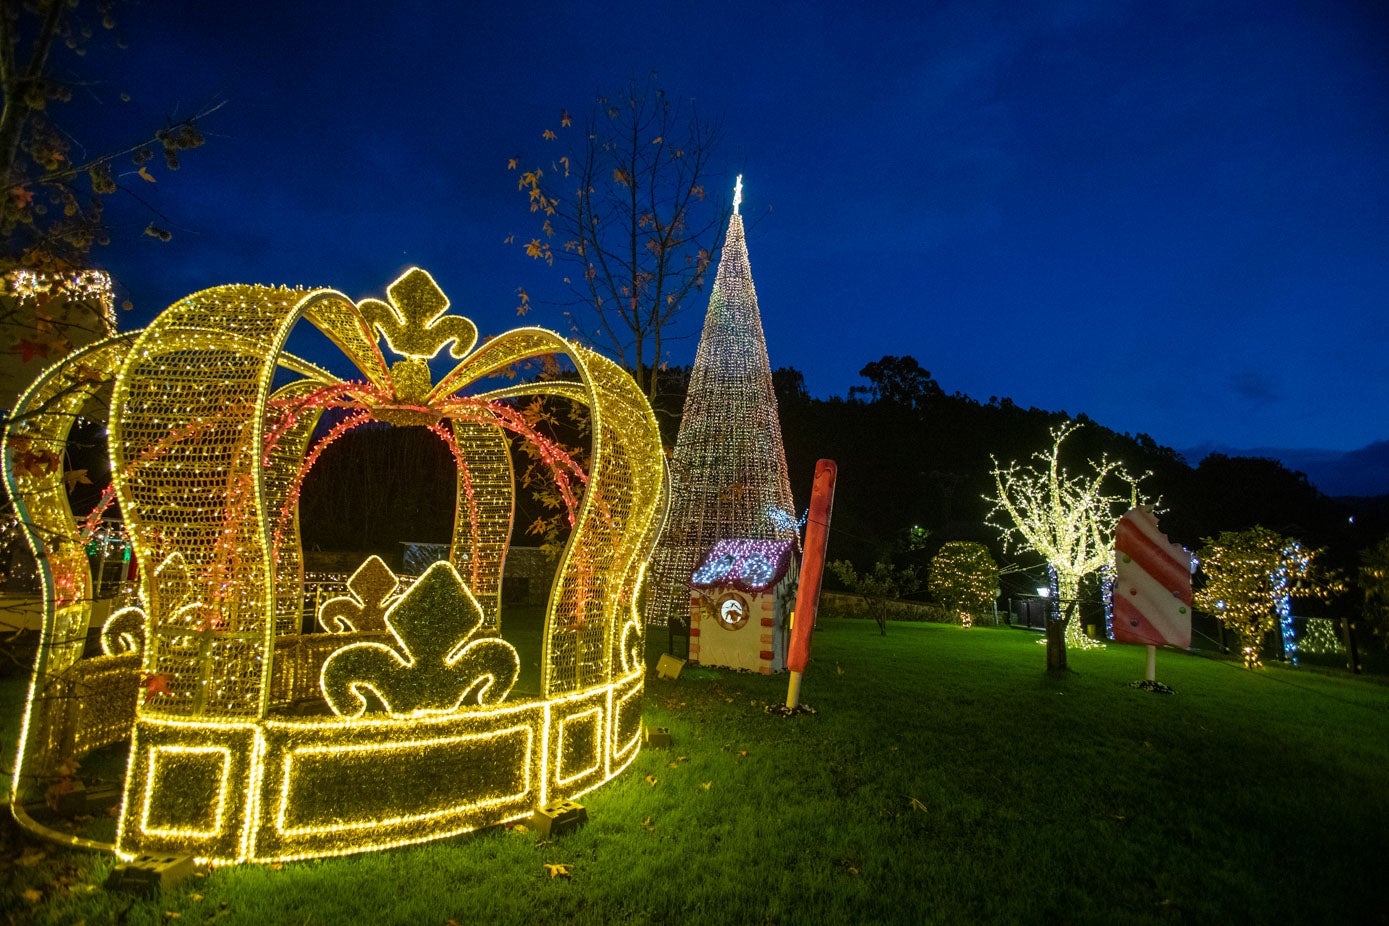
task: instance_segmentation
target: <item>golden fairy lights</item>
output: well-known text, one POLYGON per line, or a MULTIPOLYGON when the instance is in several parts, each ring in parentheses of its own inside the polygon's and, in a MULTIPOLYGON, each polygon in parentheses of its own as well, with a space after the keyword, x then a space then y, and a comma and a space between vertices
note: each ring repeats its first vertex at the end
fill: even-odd
MULTIPOLYGON (((984 498, 993 505, 988 522, 1000 532, 1005 551, 1032 550, 1043 558, 1054 575, 1059 602, 1075 602, 1081 579, 1111 562, 1114 527, 1119 513, 1140 503, 1139 483, 1149 474, 1131 475, 1122 462, 1104 458, 1087 461, 1088 471, 1074 476, 1061 465, 1062 444, 1080 425, 1067 423, 1052 428, 1052 448, 1034 453, 1029 467, 1014 461, 1004 468, 994 459, 995 493, 984 498)), ((1074 615, 1065 626, 1065 645, 1083 649, 1103 646, 1085 635, 1080 618, 1074 615)))
MULTIPOLYGON (((671 466, 671 505, 669 519, 653 561, 647 620, 661 625, 689 614, 689 579, 701 560, 718 541, 735 539, 786 540, 797 537, 798 529, 784 520, 793 507, 774 389, 756 293, 749 264, 742 219, 735 209, 730 222, 692 372, 671 466)), ((741 175, 735 197, 741 203, 741 175)))
POLYGON ((33 407, 58 395, 68 413, 112 379, 111 455, 114 489, 140 561, 141 606, 123 609, 103 628, 103 657, 78 659, 91 598, 80 534, 57 472, 16 470, 17 455, 39 448, 61 456, 67 433, 62 414, 38 414, 6 435, 6 479, 49 569, 45 626, 15 779, 17 793, 87 744, 60 741, 52 693, 76 674, 100 678, 128 713, 113 733, 101 717, 64 717, 105 743, 130 737, 131 755, 115 849, 121 854, 166 853, 229 861, 315 857, 423 841, 526 815, 537 805, 582 794, 620 772, 638 753, 643 670, 636 605, 647 559, 664 511, 665 475, 655 417, 628 374, 611 362, 540 328, 511 331, 477 348, 473 323, 447 313, 449 302, 426 272, 412 268, 387 288, 388 302, 353 303, 337 292, 223 285, 177 302, 139 336, 95 346, 46 374, 25 399, 33 407), (372 419, 427 427, 449 446, 459 467, 451 555, 403 593, 384 563, 368 560, 349 582, 350 594, 329 600, 313 616, 325 633, 302 634, 305 578, 298 538, 298 491, 320 447, 310 446, 322 412, 330 407, 347 413, 328 440, 372 419), (569 506, 570 529, 547 607, 540 699, 506 701, 519 667, 516 652, 500 638, 502 565, 512 529, 514 480, 508 447, 513 439, 534 442, 569 506), (586 404, 594 421, 586 470, 529 426, 511 400, 549 393, 586 404), (284 351, 285 338, 302 318, 319 328, 355 364, 363 379, 345 382, 284 351), (476 393, 474 383, 546 354, 567 359, 578 381, 514 383, 476 393), (425 361, 447 348, 459 364, 435 384, 425 361), (405 358, 388 366, 377 337, 405 358), (276 389, 277 370, 301 377, 276 389))

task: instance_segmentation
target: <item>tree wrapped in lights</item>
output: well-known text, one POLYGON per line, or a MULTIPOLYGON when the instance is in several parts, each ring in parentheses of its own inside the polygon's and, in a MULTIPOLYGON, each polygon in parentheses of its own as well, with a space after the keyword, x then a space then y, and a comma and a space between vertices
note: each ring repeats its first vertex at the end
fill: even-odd
POLYGON ((739 176, 730 222, 693 369, 671 466, 671 506, 652 566, 646 615, 651 623, 663 624, 689 614, 689 578, 702 557, 717 541, 731 539, 784 540, 798 536, 794 521, 785 517, 793 508, 774 388, 740 214, 741 180, 739 176))
POLYGON ((1196 606, 1220 619, 1236 636, 1246 668, 1261 666, 1265 637, 1277 628, 1281 633, 1285 655, 1295 663, 1297 647, 1293 634, 1291 603, 1292 596, 1327 597, 1341 589, 1336 576, 1319 571, 1313 564, 1323 551, 1303 547, 1299 541, 1258 526, 1244 531, 1227 531, 1204 541, 1199 563, 1207 581, 1193 596, 1196 606))
POLYGON ((930 563, 927 590, 938 603, 958 614, 963 627, 972 626, 974 616, 986 610, 996 598, 1000 576, 999 568, 986 547, 978 543, 959 541, 944 544, 930 563))
MULTIPOLYGON (((1075 602, 1082 578, 1103 568, 1112 558, 1114 528, 1120 513, 1143 502, 1138 485, 1147 474, 1132 476, 1122 462, 1103 457, 1087 461, 1088 473, 1069 475, 1060 463, 1064 441, 1080 427, 1070 422, 1051 429, 1052 448, 1033 454, 1033 465, 1024 467, 1015 461, 1002 468, 994 458, 995 494, 985 498, 994 504, 987 521, 1001 532, 1005 550, 1031 550, 1041 556, 1055 573, 1059 601, 1075 602), (1129 491, 1121 495, 1110 486, 1125 485, 1129 491)), ((1073 616, 1066 622, 1065 645, 1086 648, 1103 646, 1083 633, 1080 620, 1073 616)))

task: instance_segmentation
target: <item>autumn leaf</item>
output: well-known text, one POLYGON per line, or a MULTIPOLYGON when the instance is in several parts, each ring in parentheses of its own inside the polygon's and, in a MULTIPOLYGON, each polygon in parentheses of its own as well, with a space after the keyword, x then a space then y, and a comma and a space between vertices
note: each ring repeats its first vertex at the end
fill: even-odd
POLYGON ((32 205, 33 193, 21 187, 15 187, 10 190, 11 196, 16 207, 22 208, 32 205))
POLYGON ((49 345, 45 343, 33 341, 28 339, 21 339, 17 345, 22 363, 28 363, 36 356, 47 359, 49 354, 49 345))
POLYGON ((162 673, 153 673, 142 677, 141 683, 145 690, 144 702, 147 703, 158 694, 173 694, 168 685, 171 675, 162 673))
POLYGON ((53 471, 62 463, 55 453, 46 449, 26 451, 15 458, 13 465, 14 471, 18 474, 25 474, 35 477, 41 476, 53 471))
POLYGON ((921 813, 927 813, 928 809, 926 805, 914 796, 910 798, 910 807, 913 811, 921 813))
POLYGON ((77 364, 75 368, 75 376, 79 382, 101 382, 104 378, 103 373, 95 367, 85 364, 77 364))
POLYGON ((545 863, 544 866, 551 879, 558 878, 568 879, 572 876, 569 870, 569 863, 563 863, 555 864, 545 863))
POLYGON ((528 313, 531 307, 528 294, 523 287, 518 287, 517 294, 519 298, 519 302, 517 306, 516 313, 519 317, 528 313))
POLYGON ((508 159, 507 168, 509 170, 513 170, 517 169, 518 163, 518 158, 513 158, 508 159))
POLYGON ((562 127, 570 127, 572 124, 572 119, 567 110, 561 110, 560 123, 562 127))
POLYGON ((706 791, 710 790, 712 786, 712 780, 710 781, 704 782, 701 784, 701 788, 706 791))
POLYGON ((546 129, 542 134, 542 138, 545 140, 555 140, 557 137, 555 133, 550 129, 546 129))
POLYGON ((144 234, 148 236, 155 237, 162 241, 166 242, 172 240, 172 233, 151 223, 145 229, 144 234))
POLYGON ((568 178, 570 170, 570 162, 568 157, 564 156, 559 159, 559 163, 563 164, 564 170, 564 176, 568 178))
POLYGON ((654 829, 653 817, 649 816, 642 823, 643 828, 649 831, 654 829))
POLYGON ((658 779, 655 775, 648 774, 645 778, 646 782, 653 787, 658 783, 658 779))
POLYGON ((146 167, 142 165, 138 170, 138 174, 141 178, 150 183, 155 183, 158 181, 148 171, 146 167))
POLYGON ((77 485, 83 484, 92 485, 92 480, 87 476, 88 469, 76 469, 65 472, 63 478, 68 492, 74 491, 77 485))
POLYGON ((552 262, 550 247, 539 239, 532 239, 526 246, 526 255, 536 259, 546 259, 552 262))
POLYGON ((615 168, 613 171, 613 181, 624 186, 630 187, 632 183, 632 175, 626 170, 622 168, 615 168))
POLYGON ((33 904, 37 904, 42 898, 42 891, 31 888, 23 891, 22 895, 23 899, 33 904))
POLYGON ((676 769, 680 768, 678 762, 673 761, 668 764, 667 768, 676 769))

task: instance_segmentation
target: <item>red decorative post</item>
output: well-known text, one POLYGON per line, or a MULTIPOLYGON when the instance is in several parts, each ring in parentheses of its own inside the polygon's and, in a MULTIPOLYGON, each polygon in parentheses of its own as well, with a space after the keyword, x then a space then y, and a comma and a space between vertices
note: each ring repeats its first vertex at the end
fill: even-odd
POLYGON ((833 460, 822 459, 817 462, 804 544, 802 563, 787 662, 790 674, 786 706, 790 711, 798 707, 801 678, 808 662, 811 635, 815 622, 824 568, 829 523, 831 518, 837 467, 833 460))

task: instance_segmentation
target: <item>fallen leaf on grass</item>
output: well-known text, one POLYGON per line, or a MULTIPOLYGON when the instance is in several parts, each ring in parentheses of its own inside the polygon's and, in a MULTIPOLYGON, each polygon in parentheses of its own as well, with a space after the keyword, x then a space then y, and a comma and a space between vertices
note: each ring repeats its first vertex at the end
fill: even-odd
POLYGON ((553 844, 553 840, 544 839, 535 843, 534 848, 539 849, 553 844))
POLYGON ((273 863, 270 863, 267 867, 271 870, 277 871, 282 870, 284 864, 277 862, 273 863))
POLYGON ((643 828, 649 831, 654 829, 653 817, 649 816, 642 823, 643 828))
POLYGON ((645 777, 645 781, 650 785, 654 787, 658 781, 657 777, 649 774, 645 777))
POLYGON ((201 901, 203 899, 202 895, 194 893, 190 895, 190 899, 195 902, 201 901))
POLYGON ((746 757, 748 756, 748 752, 747 750, 743 750, 738 752, 739 757, 746 757))
POLYGON ((546 863, 545 867, 551 879, 558 878, 563 878, 567 879, 571 877, 569 869, 569 863, 552 864, 546 863))
POLYGON ((836 673, 842 676, 844 673, 842 667, 838 664, 836 664, 836 673))
POLYGON ((712 780, 701 784, 701 788, 706 791, 710 790, 712 786, 712 780))
POLYGON ((181 913, 174 911, 165 911, 164 915, 166 919, 176 919, 181 918, 181 913))
POLYGON ((677 756, 677 761, 682 762, 688 761, 688 756, 677 756))
POLYGON ((673 761, 668 764, 667 768, 678 769, 679 767, 678 762, 673 761))
POLYGON ((33 888, 24 890, 21 896, 28 902, 36 904, 42 899, 42 892, 33 888))
POLYGON ((924 813, 928 812, 927 806, 914 796, 910 798, 910 806, 913 811, 924 813))

